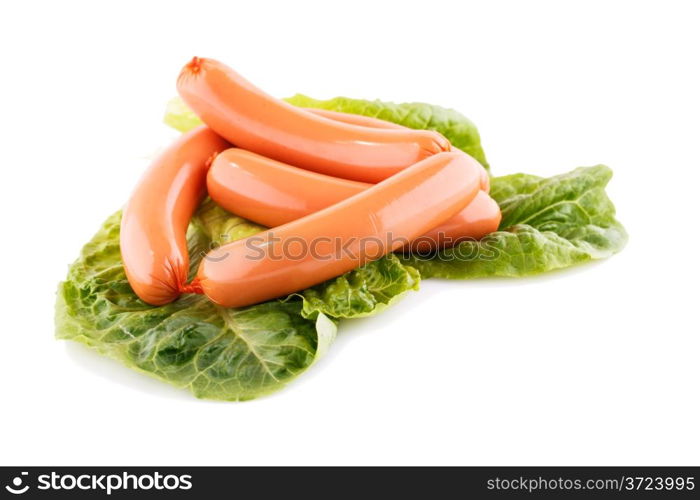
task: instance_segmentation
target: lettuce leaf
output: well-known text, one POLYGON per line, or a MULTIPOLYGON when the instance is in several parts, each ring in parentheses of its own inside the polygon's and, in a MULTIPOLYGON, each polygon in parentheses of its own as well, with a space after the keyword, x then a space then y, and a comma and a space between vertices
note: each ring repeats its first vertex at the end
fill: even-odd
POLYGON ((181 132, 186 132, 195 128, 203 123, 200 119, 185 103, 180 97, 174 97, 166 104, 166 111, 163 120, 165 124, 181 132))
MULTIPOLYGON (((338 97, 327 100, 317 100, 301 94, 284 99, 289 103, 302 107, 324 109, 374 117, 415 129, 430 129, 441 133, 456 147, 468 153, 488 169, 490 168, 481 145, 480 135, 475 125, 467 118, 457 111, 425 103, 395 103, 376 100, 372 101, 338 97)), ((164 122, 177 130, 184 132, 202 124, 201 120, 192 112, 180 98, 176 96, 167 105, 164 122)))
MULTIPOLYGON (((323 316, 314 322, 301 316, 302 303, 274 301, 242 309, 226 309, 216 306, 203 296, 185 295, 175 302, 162 307, 152 307, 140 301, 132 291, 126 279, 119 252, 119 225, 121 214, 117 213, 109 218, 89 243, 84 247, 80 257, 71 267, 67 278, 59 287, 56 310, 57 337, 81 342, 136 369, 180 387, 187 387, 196 397, 227 400, 246 400, 279 389, 311 365, 334 336, 334 325, 323 316)), ((192 256, 199 256, 207 247, 207 240, 195 229, 188 236, 192 256)))
POLYGON ((384 258, 374 261, 334 279, 301 292, 304 302, 301 314, 308 318, 316 318, 320 313, 336 318, 357 318, 375 314, 402 297, 407 291, 418 290, 420 276, 417 270, 401 263, 397 255, 391 254, 384 258))
POLYGON ((592 167, 582 167, 566 174, 545 178, 522 174, 492 178, 492 195, 500 205, 503 217, 499 230, 477 241, 467 241, 426 258, 414 255, 403 258, 403 262, 419 270, 423 278, 435 277, 456 279, 479 278, 496 276, 513 277, 527 276, 567 267, 587 261, 609 257, 623 248, 627 240, 627 235, 623 227, 615 218, 615 210, 604 189, 613 174, 607 166, 600 165, 592 167))
MULTIPOLYGON (((179 387, 188 388, 196 397, 221 400, 247 400, 279 390, 305 370, 328 349, 336 334, 336 318, 349 318, 373 314, 405 292, 417 288, 418 272, 402 264, 393 255, 370 263, 348 274, 286 298, 244 308, 221 308, 200 295, 185 295, 171 304, 155 308, 144 303, 133 293, 125 276, 119 250, 119 226, 121 214, 117 212, 107 220, 95 236, 84 247, 79 258, 70 268, 66 280, 59 285, 56 307, 56 337, 83 343, 133 368, 179 387)), ((207 198, 198 210, 187 233, 191 260, 190 277, 194 275, 199 261, 214 246, 255 234, 264 228, 227 212, 207 198)))
POLYGON ((492 178, 491 182, 490 195, 499 205, 509 198, 519 194, 528 194, 535 190, 543 179, 542 177, 521 173, 492 178))

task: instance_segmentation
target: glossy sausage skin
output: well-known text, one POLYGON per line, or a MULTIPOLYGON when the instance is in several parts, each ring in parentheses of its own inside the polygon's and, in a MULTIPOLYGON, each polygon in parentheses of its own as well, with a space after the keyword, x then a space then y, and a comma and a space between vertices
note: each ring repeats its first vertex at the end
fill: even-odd
POLYGON ((472 241, 480 239, 498 229, 502 217, 499 204, 481 189, 473 200, 467 207, 444 223, 427 232, 422 236, 412 241, 408 249, 421 255, 439 249, 453 246, 462 241, 472 241))
POLYGON ((381 119, 373 117, 323 109, 315 108, 304 108, 309 111, 320 116, 337 121, 354 125, 380 129, 408 130, 408 128, 398 124, 381 119))
POLYGON ((124 209, 121 222, 120 239, 121 255, 128 280, 135 293, 145 302, 152 305, 163 305, 176 299, 186 284, 189 265, 186 237, 186 232, 190 219, 205 193, 207 170, 213 155, 229 147, 228 143, 206 127, 202 126, 182 136, 170 146, 153 162, 140 181, 124 209))
POLYGON ((238 148, 231 148, 219 154, 213 162, 207 176, 207 189, 210 196, 216 203, 235 214, 268 227, 276 227, 306 216, 346 199, 367 189, 370 184, 333 177, 302 169, 238 148))
MULTIPOLYGON (((408 128, 401 125, 386 121, 378 118, 329 110, 312 108, 305 108, 312 112, 326 118, 354 125, 382 129, 398 129, 409 130, 408 128)), ((490 191, 490 178, 486 169, 482 167, 481 178, 481 189, 487 193, 490 191)), ((451 146, 450 151, 461 151, 451 146)))
MULTIPOLYGON (((324 175, 297 168, 241 149, 233 148, 223 152, 216 157, 207 175, 207 188, 212 199, 221 206, 237 215, 269 227, 275 227, 295 220, 323 209, 368 189, 372 185, 324 175)), ((467 239, 478 239, 498 229, 501 217, 499 205, 481 190, 468 206, 447 221, 431 230, 413 242, 410 248, 422 252, 453 245, 467 239)), ((468 160, 474 163, 474 168, 480 168, 476 161, 465 155, 468 160)))
POLYGON ((265 94, 224 64, 211 59, 195 58, 181 71, 177 85, 178 91, 183 99, 205 124, 237 146, 302 168, 349 179, 367 182, 378 182, 429 156, 449 150, 450 144, 443 136, 433 131, 405 129, 383 129, 363 127, 328 119, 265 94))
POLYGON ((312 286, 356 268, 371 260, 385 255, 447 220, 470 203, 479 191, 479 172, 477 166, 463 155, 452 153, 440 153, 415 164, 386 180, 334 205, 292 222, 245 239, 229 243, 211 251, 202 261, 192 286, 200 288, 213 302, 226 307, 240 307, 279 297, 312 286))

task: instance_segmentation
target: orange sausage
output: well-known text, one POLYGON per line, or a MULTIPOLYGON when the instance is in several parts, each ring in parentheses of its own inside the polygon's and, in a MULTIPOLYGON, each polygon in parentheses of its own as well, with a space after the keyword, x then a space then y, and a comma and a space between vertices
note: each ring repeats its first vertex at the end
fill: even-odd
POLYGON ((427 232, 422 236, 411 242, 409 250, 423 255, 434 250, 453 246, 460 242, 478 240, 491 233, 497 231, 502 217, 499 205, 485 191, 480 190, 473 200, 467 207, 444 223, 427 232))
MULTIPOLYGON (((269 227, 279 226, 323 209, 370 188, 369 184, 332 177, 301 169, 240 149, 233 148, 223 152, 216 157, 207 176, 207 186, 209 194, 214 201, 226 209, 245 218, 269 227)), ((468 206, 447 221, 431 230, 413 242, 410 249, 422 252, 453 245, 466 239, 478 239, 498 229, 501 217, 499 205, 481 190, 468 206)), ((477 167, 481 167, 471 157, 463 155, 477 167)))
MULTIPOLYGON (((305 108, 320 116, 342 122, 354 125, 382 129, 399 129, 408 130, 408 128, 401 125, 386 121, 378 118, 322 109, 310 108, 305 108)), ((482 167, 481 176, 481 189, 487 193, 490 191, 490 178, 486 169, 482 167)), ((461 151, 451 146, 450 151, 461 151)))
POLYGON ((176 299, 182 291, 186 291, 189 258, 187 250, 186 233, 190 219, 205 194, 206 174, 212 156, 231 146, 207 127, 202 126, 182 136, 157 158, 143 176, 124 209, 121 222, 120 241, 121 255, 128 280, 135 293, 145 302, 152 305, 163 305, 176 299))
POLYGON ((398 130, 402 129, 407 130, 408 128, 398 124, 381 119, 373 117, 329 110, 316 108, 304 108, 309 111, 323 117, 345 123, 372 128, 385 129, 393 129, 398 130))
POLYGON ((215 60, 195 57, 180 73, 177 84, 179 94, 206 125, 237 146, 299 167, 327 174, 364 182, 378 182, 429 156, 449 150, 450 144, 443 136, 434 131, 405 129, 382 129, 363 127, 325 118, 267 95, 247 81, 230 68, 215 60))
POLYGON ((202 261, 192 288, 204 293, 214 302, 225 307, 240 307, 279 297, 312 286, 356 268, 371 260, 385 255, 447 220, 471 202, 479 191, 479 168, 464 155, 453 153, 440 153, 417 163, 392 177, 345 200, 300 219, 242 240, 234 241, 211 251, 202 261))

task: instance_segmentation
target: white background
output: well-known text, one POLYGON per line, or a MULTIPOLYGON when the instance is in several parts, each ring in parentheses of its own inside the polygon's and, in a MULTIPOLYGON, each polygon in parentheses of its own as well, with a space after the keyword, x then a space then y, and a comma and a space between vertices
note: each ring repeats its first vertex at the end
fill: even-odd
POLYGON ((3 2, 0 8, 0 120, 2 231, 0 464, 44 464, 699 464, 699 422, 698 231, 700 96, 698 13, 691 2, 396 2, 297 2, 258 2, 112 2, 3 2), (104 359, 81 346, 53 340, 53 307, 56 285, 103 219, 121 206, 153 153, 176 135, 160 123, 165 102, 174 95, 178 69, 194 55, 219 58, 274 95, 348 96, 403 101, 426 101, 459 109, 477 123, 494 173, 557 174, 579 166, 606 162, 616 174, 608 189, 631 236, 626 250, 608 261, 533 279, 422 283, 422 290, 378 316, 345 324, 329 355, 285 390, 273 396, 241 404, 205 402, 104 359))

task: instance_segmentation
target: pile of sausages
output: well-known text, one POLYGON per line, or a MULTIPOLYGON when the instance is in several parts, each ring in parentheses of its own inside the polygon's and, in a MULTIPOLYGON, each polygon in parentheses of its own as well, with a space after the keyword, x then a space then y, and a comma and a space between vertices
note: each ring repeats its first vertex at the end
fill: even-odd
POLYGON ((265 94, 224 64, 211 59, 195 58, 182 69, 177 84, 179 94, 205 124, 183 135, 155 160, 137 186, 123 212, 120 237, 121 253, 129 284, 144 302, 159 306, 175 300, 183 293, 202 293, 217 304, 227 307, 241 307, 283 296, 338 276, 393 251, 432 251, 469 238, 479 238, 497 229, 501 216, 498 205, 488 196, 489 178, 483 167, 466 153, 452 149, 449 141, 435 131, 410 129, 373 118, 336 112, 298 108, 265 94), (212 250, 202 259, 195 279, 187 284, 189 264, 186 234, 191 217, 207 193, 226 210, 273 229, 245 239, 231 242, 212 250))

